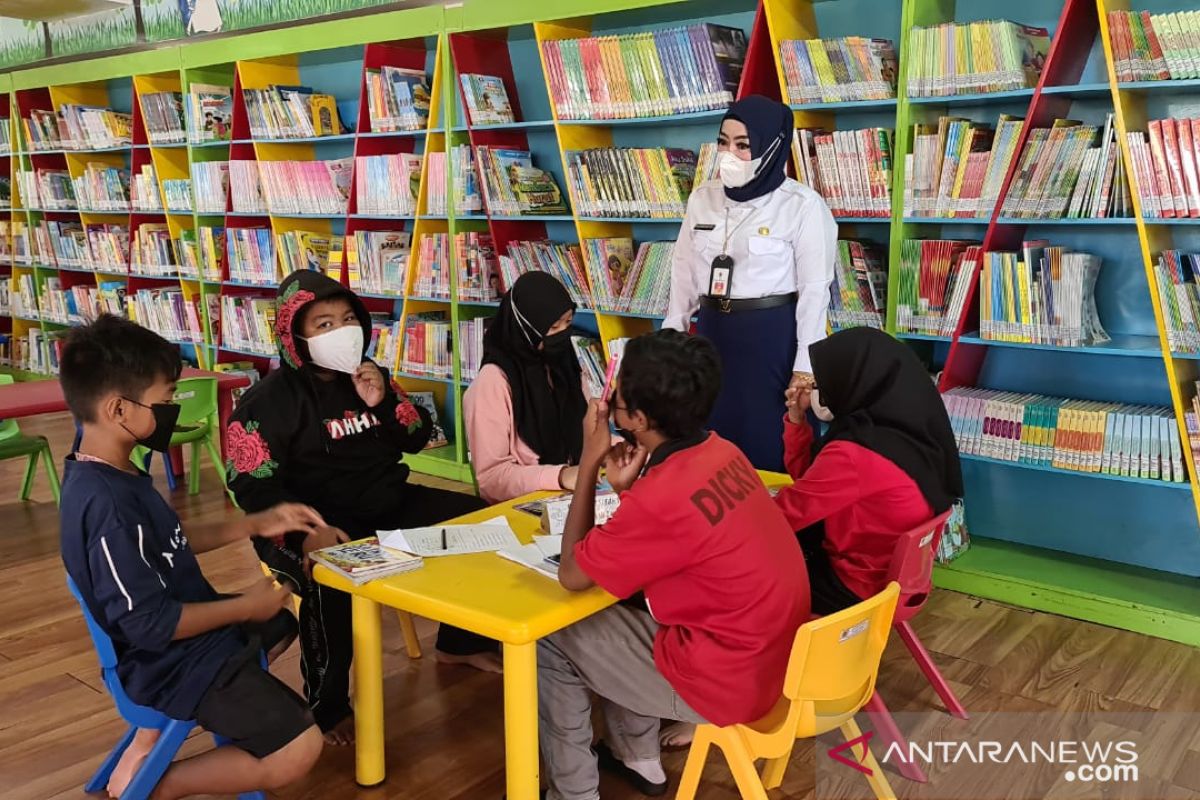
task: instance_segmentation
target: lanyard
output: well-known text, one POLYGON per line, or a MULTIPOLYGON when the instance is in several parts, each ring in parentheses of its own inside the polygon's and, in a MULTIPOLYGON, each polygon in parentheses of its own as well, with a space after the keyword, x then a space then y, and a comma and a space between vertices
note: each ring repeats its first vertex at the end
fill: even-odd
POLYGON ((722 249, 722 255, 728 255, 728 244, 731 237, 739 229, 753 216, 754 210, 749 208, 747 215, 739 222, 735 225, 734 229, 730 232, 729 225, 730 208, 726 206, 724 239, 722 249))

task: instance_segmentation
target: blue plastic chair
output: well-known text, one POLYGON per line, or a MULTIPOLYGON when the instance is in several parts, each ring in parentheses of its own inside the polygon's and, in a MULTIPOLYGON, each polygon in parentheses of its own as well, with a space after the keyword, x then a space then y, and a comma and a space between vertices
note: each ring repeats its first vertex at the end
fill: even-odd
MULTIPOLYGON (((152 728, 161 731, 159 738, 125 790, 119 800, 147 800, 196 724, 194 721, 184 721, 173 719, 153 709, 136 704, 126 695, 117 673, 117 657, 111 639, 96 622, 73 580, 67 576, 68 587, 80 606, 99 659, 104 683, 114 701, 121 716, 131 726, 85 786, 85 792, 95 792, 106 786, 114 769, 139 728, 152 728)), ((262 792, 240 794, 239 800, 267 800, 262 792)), ((218 747, 229 743, 224 738, 213 735, 218 747)))

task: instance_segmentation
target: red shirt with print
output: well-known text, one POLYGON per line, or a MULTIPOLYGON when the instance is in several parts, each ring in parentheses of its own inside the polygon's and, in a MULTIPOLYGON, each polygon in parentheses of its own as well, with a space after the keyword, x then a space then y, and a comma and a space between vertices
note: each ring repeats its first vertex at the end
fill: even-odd
POLYGON ((654 453, 645 475, 621 496, 620 508, 608 522, 591 530, 575 548, 576 561, 589 577, 612 594, 625 598, 643 589, 652 614, 660 624, 653 651, 657 667, 688 705, 712 724, 723 725, 753 721, 765 715, 781 696, 784 676, 797 628, 810 617, 810 592, 802 553, 792 530, 745 456, 732 444, 712 433, 691 442, 665 443, 654 453))
POLYGON ((823 447, 815 460, 810 457, 814 434, 807 423, 795 424, 785 418, 784 434, 785 464, 795 483, 779 492, 775 500, 793 530, 799 531, 820 520, 824 520, 825 533, 824 545, 834 571, 848 589, 864 600, 883 590, 897 536, 932 518, 933 511, 914 480, 896 464, 880 454, 853 442, 835 441, 823 447))

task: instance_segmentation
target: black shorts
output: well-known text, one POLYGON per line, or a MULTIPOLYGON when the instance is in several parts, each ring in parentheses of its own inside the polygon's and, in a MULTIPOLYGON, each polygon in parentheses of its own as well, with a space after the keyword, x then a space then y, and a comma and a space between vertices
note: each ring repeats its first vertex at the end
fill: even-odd
POLYGON ((200 701, 195 713, 196 722, 208 732, 228 739, 231 744, 258 758, 264 758, 286 746, 314 724, 308 704, 288 686, 264 669, 261 663, 262 653, 295 631, 295 619, 287 611, 265 624, 244 626, 249 640, 244 648, 224 665, 200 701))

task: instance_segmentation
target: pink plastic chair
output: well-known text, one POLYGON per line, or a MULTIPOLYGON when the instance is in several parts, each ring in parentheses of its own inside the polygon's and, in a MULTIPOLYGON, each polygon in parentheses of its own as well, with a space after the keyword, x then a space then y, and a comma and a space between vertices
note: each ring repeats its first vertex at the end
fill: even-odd
MULTIPOLYGON (((901 590, 892 625, 951 715, 967 720, 968 714, 934 663, 909 623, 927 601, 932 584, 932 568, 941 533, 951 512, 947 512, 903 534, 897 539, 886 581, 899 583, 901 590)), ((907 743, 877 691, 865 707, 885 749, 896 743, 900 752, 908 753, 907 743)), ((922 769, 914 763, 899 761, 896 766, 904 777, 917 782, 927 782, 927 777, 922 769)))

